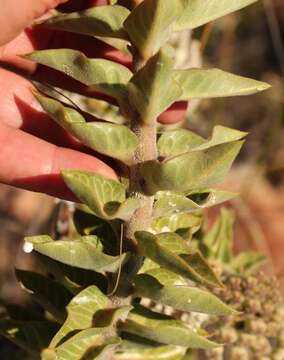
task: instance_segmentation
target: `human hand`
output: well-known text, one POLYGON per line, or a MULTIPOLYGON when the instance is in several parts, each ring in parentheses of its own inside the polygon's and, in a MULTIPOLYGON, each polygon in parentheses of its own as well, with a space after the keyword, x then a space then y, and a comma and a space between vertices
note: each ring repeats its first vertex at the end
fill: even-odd
MULTIPOLYGON (((51 195, 68 199, 74 199, 61 178, 60 173, 61 169, 77 169, 97 172, 110 178, 117 179, 117 175, 111 167, 95 157, 80 144, 72 138, 61 128, 50 119, 37 103, 32 94, 33 85, 26 79, 7 70, 7 65, 15 67, 26 73, 31 73, 41 79, 48 78, 49 83, 56 85, 64 83, 69 88, 93 96, 90 89, 55 72, 45 68, 38 67, 33 63, 18 56, 36 50, 47 48, 73 48, 83 51, 88 57, 104 57, 131 66, 131 59, 122 55, 117 51, 92 38, 29 27, 32 21, 58 5, 66 2, 66 0, 22 0, 20 9, 17 0, 2 0, 0 18, 0 63, 5 64, 6 68, 0 68, 0 182, 34 191, 43 192, 51 195)), ((175 105, 160 117, 160 121, 166 123, 176 122, 183 118, 186 108, 186 104, 180 103, 175 105)), ((105 4, 108 0, 70 0, 67 5, 72 11, 92 6, 105 4)))

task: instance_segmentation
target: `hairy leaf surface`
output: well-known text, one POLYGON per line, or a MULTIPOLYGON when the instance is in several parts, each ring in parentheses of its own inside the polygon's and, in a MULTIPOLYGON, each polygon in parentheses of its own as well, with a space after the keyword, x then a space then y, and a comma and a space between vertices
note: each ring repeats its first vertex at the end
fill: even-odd
POLYGON ((131 71, 123 65, 104 59, 89 59, 80 51, 68 49, 52 49, 50 50, 45 50, 37 51, 25 56, 28 59, 62 72, 80 82, 95 89, 95 90, 113 97, 119 100, 125 96, 126 90, 126 86, 132 76, 131 71))
POLYGON ((86 329, 92 326, 93 318, 96 312, 109 306, 109 301, 107 297, 95 286, 91 286, 82 291, 78 295, 73 298, 67 307, 68 316, 65 322, 57 333, 52 340, 50 347, 54 347, 58 345, 68 334, 72 334, 76 330, 81 330, 86 329))
POLYGON ((238 141, 215 146, 208 149, 188 152, 166 160, 162 162, 154 161, 147 162, 141 167, 141 172, 146 182, 148 191, 153 194, 161 190, 184 191, 188 191, 200 188, 209 187, 222 181, 229 170, 234 160, 238 154, 243 143, 242 141, 238 141))
POLYGON ((164 132, 159 139, 158 144, 159 155, 163 157, 175 156, 194 150, 204 150, 209 148, 215 146, 243 139, 248 133, 226 127, 217 125, 219 126, 214 126, 212 135, 209 139, 205 139, 189 130, 185 129, 181 129, 164 132))
POLYGON ((257 1, 258 0, 235 0, 231 1, 225 0, 185 0, 185 5, 182 16, 178 20, 175 26, 175 30, 179 31, 187 29, 193 29, 200 26, 212 21, 218 18, 243 8, 257 1))
POLYGON ((122 183, 107 178, 101 175, 89 172, 69 170, 62 171, 63 178, 66 184, 78 198, 81 201, 89 207, 93 211, 95 215, 103 219, 111 220, 114 219, 128 220, 134 212, 140 205, 139 200, 131 197, 126 199, 126 188, 122 183))
MULTIPOLYGON (((187 285, 164 285, 159 281, 163 275, 164 269, 160 269, 136 276, 135 281, 135 288, 137 296, 148 298, 158 303, 172 307, 177 310, 188 312, 197 312, 221 316, 231 315, 235 312, 215 296, 209 292, 195 287, 190 287, 187 285)), ((168 273, 167 270, 165 276, 168 273)))
POLYGON ((43 25, 50 28, 60 30, 92 36, 109 37, 124 39, 128 38, 126 31, 124 29, 123 24, 130 13, 129 10, 122 6, 116 5, 112 6, 105 6, 93 7, 83 11, 60 15, 51 18, 44 22, 43 25))
POLYGON ((216 189, 205 189, 195 194, 194 198, 198 195, 203 195, 207 196, 200 201, 191 199, 190 195, 186 196, 182 194, 168 191, 161 191, 156 194, 156 201, 154 207, 154 211, 153 215, 156 217, 170 215, 174 213, 187 213, 214 206, 234 198, 238 195, 237 194, 229 192, 216 189))
POLYGON ((201 336, 196 332, 190 329, 189 327, 184 325, 181 321, 171 320, 159 320, 133 313, 131 314, 123 326, 123 330, 128 333, 134 334, 163 344, 168 344, 187 347, 205 349, 211 349, 217 347, 219 345, 201 336))
POLYGON ((36 236, 25 238, 25 241, 32 244, 34 250, 40 253, 64 264, 87 270, 92 270, 96 272, 104 274, 106 272, 115 272, 124 260, 127 254, 120 256, 112 256, 104 254, 102 250, 102 246, 98 238, 94 236, 81 237, 75 240, 63 240, 53 241, 53 239, 48 236, 36 236))
POLYGON ((59 101, 37 94, 36 97, 45 111, 61 126, 68 132, 74 136, 85 145, 98 152, 120 160, 127 163, 131 161, 134 152, 138 145, 138 137, 127 127, 122 125, 107 123, 109 122, 91 122, 87 123, 82 115, 73 108, 62 105, 59 101))
MULTIPOLYGON (((189 255, 190 259, 188 258, 183 259, 179 254, 179 250, 174 246, 173 251, 171 245, 163 244, 160 237, 145 231, 141 231, 134 233, 138 243, 138 248, 141 254, 155 262, 164 268, 187 279, 192 280, 198 283, 214 286, 220 286, 220 283, 210 268, 203 259, 200 254, 196 253, 189 255)), ((182 254, 185 251, 181 250, 182 254)))
POLYGON ((155 120, 158 116, 180 97, 183 92, 171 75, 173 68, 173 60, 166 49, 162 49, 146 63, 144 67, 134 75, 130 82, 128 87, 130 103, 137 109, 143 122, 148 123, 155 120))
POLYGON ((174 1, 170 0, 144 0, 141 4, 134 8, 124 24, 126 30, 131 40, 145 60, 149 58, 159 51, 159 50, 169 38, 173 30, 174 24, 179 17, 183 8, 183 0, 178 0, 174 1))
POLYGON ((271 87, 266 83, 236 75, 217 69, 205 69, 191 68, 193 69, 181 70, 176 70, 174 76, 175 79, 182 89, 182 94, 179 100, 187 100, 195 98, 203 99, 208 98, 228 97, 235 96, 241 96, 253 94, 263 91, 271 87))

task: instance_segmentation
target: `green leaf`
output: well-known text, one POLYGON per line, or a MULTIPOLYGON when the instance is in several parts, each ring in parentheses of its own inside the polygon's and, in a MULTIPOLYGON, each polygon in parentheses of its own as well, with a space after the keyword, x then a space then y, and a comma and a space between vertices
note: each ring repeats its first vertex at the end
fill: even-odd
POLYGON ((180 256, 183 260, 185 260, 190 267, 202 278, 204 283, 215 286, 222 286, 221 282, 216 276, 214 272, 200 253, 192 250, 188 245, 186 241, 180 236, 174 233, 163 233, 156 235, 156 237, 158 244, 175 254, 180 256))
POLYGON ((101 291, 106 292, 108 286, 108 282, 107 278, 103 274, 95 272, 92 270, 87 270, 78 268, 61 263, 39 253, 36 253, 35 259, 37 268, 42 269, 47 274, 51 276, 57 282, 61 284, 66 288, 73 294, 76 294, 85 288, 91 285, 96 285, 101 291))
POLYGON ((105 252, 110 255, 115 255, 119 246, 121 235, 121 224, 120 220, 109 221, 99 218, 92 213, 88 212, 88 208, 81 206, 77 206, 73 217, 73 221, 76 228, 79 234, 84 235, 94 235, 99 237, 103 245, 105 252))
POLYGON ((152 318, 143 316, 132 312, 128 318, 125 324, 123 324, 122 328, 125 332, 140 336, 159 343, 193 348, 210 349, 220 346, 219 345, 199 335, 181 322, 176 320, 159 320, 152 318))
POLYGON ((109 332, 111 332, 111 328, 113 328, 114 332, 116 332, 116 327, 118 322, 124 322, 126 319, 129 313, 132 310, 133 306, 129 306, 125 305, 127 306, 116 307, 118 308, 105 309, 99 310, 95 315, 93 319, 93 324, 95 327, 102 328, 109 328, 109 332))
POLYGON ((137 344, 136 348, 134 345, 127 347, 125 344, 120 354, 117 352, 114 356, 113 360, 134 360, 132 359, 139 360, 182 360, 184 354, 185 354, 186 350, 184 347, 167 345, 169 346, 162 346, 143 348, 137 344))
POLYGON ((233 256, 233 249, 232 251, 233 243, 233 236, 234 214, 230 210, 223 208, 221 210, 221 214, 218 219, 202 240, 202 246, 206 248, 205 255, 212 258, 217 259, 224 263, 230 263, 233 256))
POLYGON ((108 338, 104 343, 103 345, 95 347, 96 346, 92 346, 80 360, 104 360, 113 359, 114 353, 116 349, 121 343, 121 339, 117 337, 111 337, 113 338, 108 338))
POLYGON ((103 122, 91 122, 87 123, 82 115, 71 107, 63 106, 60 102, 37 93, 35 96, 43 108, 57 123, 87 146, 96 151, 103 154, 120 160, 128 164, 132 160, 133 154, 138 145, 138 138, 130 129, 125 126, 103 122))
POLYGON ((112 220, 114 219, 129 220, 132 215, 140 205, 140 201, 136 198, 130 197, 126 199, 126 188, 122 183, 107 178, 99 174, 88 172, 73 170, 65 170, 61 173, 66 184, 78 198, 82 202, 88 206, 93 211, 95 215, 103 219, 112 220))
POLYGON ((188 281, 181 276, 174 273, 170 271, 160 267, 157 267, 157 263, 155 268, 153 268, 153 267, 143 273, 141 272, 138 274, 150 276, 154 278, 161 284, 164 286, 184 286, 188 285, 188 281))
POLYGON ((175 22, 181 14, 183 1, 178 0, 174 1, 170 0, 144 0, 141 4, 134 8, 129 16, 125 21, 124 26, 132 42, 139 51, 141 56, 146 60, 158 52, 161 47, 166 43, 172 33, 175 22))
POLYGON ((247 133, 221 126, 215 126, 213 129, 213 133, 211 139, 206 140, 192 132, 188 130, 184 129, 173 130, 163 133, 158 142, 159 155, 163 157, 176 156, 194 150, 203 150, 208 149, 215 146, 235 141, 240 140, 245 137, 247 133))
POLYGON ((160 156, 165 157, 178 155, 189 151, 201 145, 205 142, 205 139, 191 131, 186 129, 178 129, 176 130, 172 130, 164 132, 160 137, 157 144, 159 153, 160 156))
POLYGON ((135 287, 136 295, 140 297, 146 297, 158 303, 172 307, 177 310, 188 312, 195 312, 204 313, 212 315, 225 316, 231 315, 235 312, 214 295, 207 291, 202 290, 196 287, 191 287, 184 285, 164 285, 159 281, 161 277, 166 277, 167 273, 163 275, 164 269, 150 271, 149 273, 137 275, 135 279, 135 287))
POLYGON ((16 275, 18 280, 31 295, 33 299, 37 302, 47 311, 60 321, 64 321, 66 316, 66 307, 72 298, 72 294, 63 286, 59 283, 53 280, 39 274, 33 272, 20 270, 16 270, 16 275))
POLYGON ((138 111, 144 123, 149 123, 154 120, 164 111, 181 96, 182 92, 180 88, 171 76, 170 76, 173 70, 173 61, 169 55, 167 49, 162 49, 146 63, 146 65, 134 75, 129 84, 128 89, 128 95, 130 102, 138 111))
POLYGON ((25 241, 32 244, 34 250, 40 253, 64 264, 87 270, 92 270, 96 272, 104 274, 106 272, 116 272, 119 267, 126 257, 126 253, 121 256, 110 256, 103 253, 99 240, 96 236, 82 237, 76 240, 65 240, 53 241, 53 239, 48 236, 36 236, 25 238, 25 241))
POLYGON ((191 254, 181 254, 180 256, 190 267, 194 269, 203 280, 203 282, 209 285, 209 286, 218 287, 224 287, 224 286, 220 280, 216 275, 205 259, 201 253, 197 251, 191 254))
POLYGON ((267 258, 261 254, 253 252, 243 252, 236 256, 231 260, 230 267, 232 267, 234 271, 235 271, 242 274, 249 273, 253 271, 262 265, 266 262, 267 258))
POLYGON ((78 295, 74 297, 67 307, 68 316, 65 322, 58 332, 54 337, 51 342, 50 347, 55 347, 64 340, 65 340, 68 334, 73 334, 74 331, 86 329, 92 326, 93 318, 96 312, 109 306, 109 301, 107 297, 95 286, 91 286, 81 291, 78 295))
POLYGON ((2 319, 4 320, 0 320, 0 334, 14 343, 25 350, 32 355, 38 356, 44 348, 46 348, 54 335, 58 329, 58 324, 46 321, 20 321, 8 320, 2 319))
POLYGON ((188 191, 205 187, 209 187, 222 181, 229 170, 235 158, 238 154, 243 143, 241 140, 236 142, 222 144, 205 150, 193 151, 168 159, 162 162, 154 161, 150 161, 143 164, 141 172, 146 182, 148 191, 153 194, 158 191, 162 190, 183 191, 188 191))
POLYGON ((133 73, 124 66, 108 60, 100 59, 89 59, 80 51, 68 49, 52 49, 33 52, 33 53, 24 56, 28 59, 62 72, 80 82, 88 86, 92 86, 95 90, 113 97, 119 100, 125 96, 126 91, 126 87, 133 73))
POLYGON ((138 244, 138 249, 142 255, 150 259, 166 269, 187 279, 203 284, 217 286, 221 285, 209 267, 199 254, 187 255, 191 258, 189 262, 187 257, 184 259, 166 246, 161 245, 161 241, 159 241, 159 237, 145 231, 140 231, 135 233, 138 244), (199 261, 195 260, 199 257, 199 261))
POLYGON ((54 349, 48 349, 46 353, 43 354, 43 360, 55 359, 66 360, 88 360, 88 350, 93 351, 96 347, 96 354, 90 359, 98 359, 102 360, 102 353, 106 354, 107 350, 110 350, 110 347, 114 347, 114 345, 119 345, 121 339, 117 338, 111 338, 106 340, 106 333, 105 335, 103 329, 92 328, 81 331, 69 339, 65 342, 54 349), (53 352, 53 357, 48 354, 52 354, 53 352))
POLYGON ((177 234, 173 232, 165 232, 156 235, 157 240, 160 245, 166 248, 176 254, 187 254, 191 252, 191 250, 187 243, 182 237, 177 234))
POLYGON ((151 231, 155 233, 170 232, 175 232, 181 230, 188 230, 189 228, 192 233, 194 233, 200 228, 202 220, 200 216, 191 214, 173 214, 173 215, 161 217, 154 219, 151 225, 151 231))
POLYGON ((128 37, 126 32, 123 27, 123 24, 130 12, 124 7, 116 5, 114 6, 104 6, 94 7, 83 11, 60 15, 51 18, 44 22, 43 25, 52 29, 68 31, 68 32, 77 33, 85 35, 105 37, 111 37, 123 39, 127 39, 128 37))
POLYGON ((204 189, 204 190, 197 192, 194 197, 201 195, 203 199, 200 202, 192 200, 190 196, 185 196, 181 194, 168 191, 163 191, 156 193, 156 201, 154 207, 154 217, 158 217, 163 216, 170 215, 174 213, 186 213, 195 211, 211 207, 229 200, 236 198, 237 194, 229 192, 216 189, 204 189), (205 199, 202 195, 206 195, 205 199))
POLYGON ((175 27, 175 31, 181 31, 187 29, 193 29, 200 26, 212 21, 218 18, 243 8, 257 1, 258 0, 236 0, 230 1, 208 0, 185 0, 185 5, 182 16, 177 20, 175 27))
POLYGON ((175 79, 182 89, 182 94, 179 100, 187 100, 195 98, 201 99, 208 98, 212 98, 248 95, 263 91, 271 87, 266 83, 239 76, 217 69, 205 69, 191 68, 193 69, 181 70, 176 70, 174 76, 175 79))

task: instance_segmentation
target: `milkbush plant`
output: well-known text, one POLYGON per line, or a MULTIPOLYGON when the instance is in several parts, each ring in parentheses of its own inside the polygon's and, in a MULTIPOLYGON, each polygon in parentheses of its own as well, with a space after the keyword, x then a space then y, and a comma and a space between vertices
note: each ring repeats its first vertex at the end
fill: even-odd
POLYGON ((210 334, 170 315, 161 314, 142 305, 140 299, 147 299, 182 312, 194 312, 217 316, 235 314, 233 310, 212 293, 211 289, 224 286, 192 239, 202 224, 202 210, 232 198, 236 195, 213 188, 228 172, 243 143, 246 133, 216 125, 211 136, 208 140, 184 128, 160 132, 157 123, 158 116, 177 101, 253 94, 268 88, 267 84, 214 69, 174 69, 173 50, 167 41, 173 33, 197 27, 251 4, 256 0, 146 0, 125 2, 112 1, 110 5, 93 8, 82 12, 66 14, 59 13, 38 26, 96 37, 120 49, 126 49, 133 55, 133 69, 102 58, 90 59, 79 51, 68 49, 43 50, 28 54, 26 58, 61 72, 104 95, 117 105, 124 120, 123 125, 95 118, 64 100, 43 91, 35 93, 35 97, 49 116, 84 145, 111 159, 124 174, 118 182, 94 173, 72 170, 61 171, 64 182, 81 203, 74 214, 75 231, 71 239, 53 239, 46 235, 25 238, 26 245, 37 253, 38 259, 45 267, 49 276, 17 269, 17 278, 43 310, 37 314, 14 306, 8 307, 9 318, 0 321, 0 329, 4 335, 29 352, 31 357, 47 360, 140 359, 186 359, 191 349, 212 349, 221 345, 210 340, 210 334))

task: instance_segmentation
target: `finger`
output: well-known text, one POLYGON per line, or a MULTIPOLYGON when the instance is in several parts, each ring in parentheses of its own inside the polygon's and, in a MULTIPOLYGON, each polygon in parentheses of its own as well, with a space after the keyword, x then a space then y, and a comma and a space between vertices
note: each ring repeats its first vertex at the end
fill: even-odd
POLYGON ((74 200, 74 196, 65 185, 60 175, 60 171, 67 169, 75 169, 89 171, 98 173, 113 179, 117 179, 116 175, 112 169, 101 161, 91 156, 72 150, 55 146, 19 130, 0 124, 0 141, 1 145, 0 158, 1 167, 0 168, 0 182, 19 187, 33 191, 46 193, 50 195, 70 200, 74 200))
POLYGON ((71 136, 46 114, 33 96, 32 91, 35 90, 31 83, 24 78, 0 68, 0 122, 15 128, 19 128, 28 133, 38 137, 56 145, 84 151, 84 152, 88 151, 83 145, 71 136))
MULTIPOLYGON (((84 52, 91 57, 104 57, 115 61, 119 61, 129 67, 131 63, 131 58, 120 53, 115 49, 91 37, 77 36, 70 33, 66 34, 64 32, 54 31, 41 27, 27 27, 26 29, 6 45, 1 47, 1 42, 0 45, 0 61, 5 64, 13 65, 17 68, 27 71, 30 73, 34 72, 36 68, 36 64, 21 57, 23 55, 38 50, 49 48, 75 48, 81 47, 81 51, 84 52)), ((94 6, 103 5, 107 4, 108 0, 81 0, 83 1, 76 0, 65 3, 63 10, 75 11, 94 6)))
POLYGON ((180 101, 175 103, 167 109, 167 111, 163 113, 163 114, 159 116, 158 121, 163 124, 172 124, 183 121, 185 119, 188 107, 188 102, 184 101, 180 101))
POLYGON ((22 32, 24 28, 31 24, 33 20, 41 16, 49 10, 56 7, 61 3, 66 2, 66 0, 21 0, 20 9, 18 0, 2 0, 1 3, 0 22, 1 26, 0 41, 0 46, 7 43, 13 39, 22 32))

